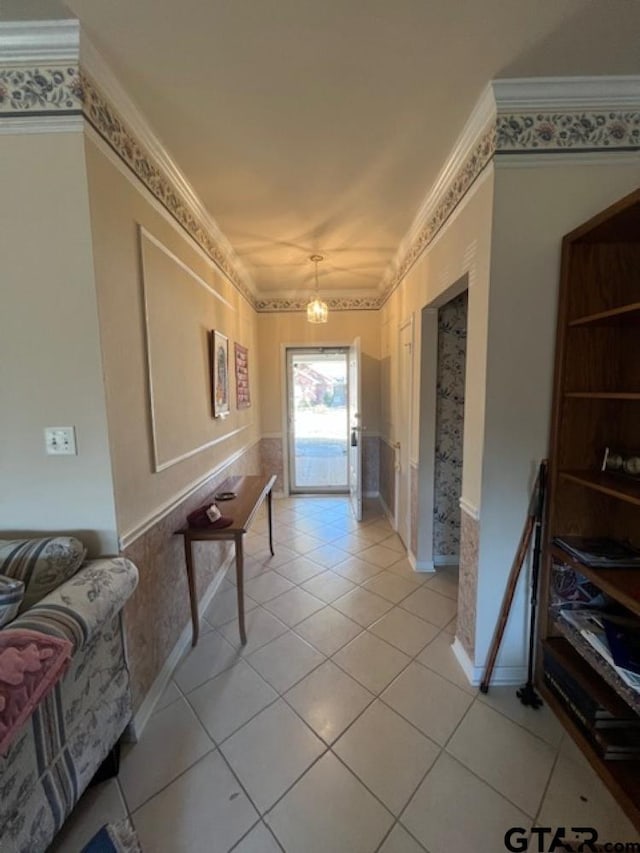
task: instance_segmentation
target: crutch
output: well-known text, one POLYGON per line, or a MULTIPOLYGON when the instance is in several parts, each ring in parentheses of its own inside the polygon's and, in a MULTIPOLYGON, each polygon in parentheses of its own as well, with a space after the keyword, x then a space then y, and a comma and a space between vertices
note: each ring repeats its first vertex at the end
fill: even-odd
POLYGON ((541 487, 544 481, 544 473, 546 469, 546 459, 540 465, 530 500, 527 517, 524 528, 509 575, 497 624, 494 633, 488 657, 480 687, 481 693, 487 693, 497 657, 504 634, 518 581, 537 521, 537 517, 542 508, 540 497, 541 487))

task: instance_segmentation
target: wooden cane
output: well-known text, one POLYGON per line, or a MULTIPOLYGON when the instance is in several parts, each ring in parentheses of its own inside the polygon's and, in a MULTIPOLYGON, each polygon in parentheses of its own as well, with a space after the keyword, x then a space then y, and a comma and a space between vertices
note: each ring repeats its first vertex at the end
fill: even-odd
POLYGON ((508 619, 515 592, 525 558, 529 548, 535 524, 536 512, 536 497, 539 486, 539 473, 535 482, 524 528, 511 569, 500 612, 492 640, 488 657, 480 687, 480 692, 487 694, 491 678, 508 619))

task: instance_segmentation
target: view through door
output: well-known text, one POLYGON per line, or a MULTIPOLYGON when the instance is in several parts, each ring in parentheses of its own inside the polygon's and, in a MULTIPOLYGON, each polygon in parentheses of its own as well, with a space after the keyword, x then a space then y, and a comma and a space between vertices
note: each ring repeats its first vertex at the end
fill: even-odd
POLYGON ((292 493, 347 493, 349 480, 348 365, 348 348, 302 348, 287 350, 288 414, 289 438, 289 486, 292 493))

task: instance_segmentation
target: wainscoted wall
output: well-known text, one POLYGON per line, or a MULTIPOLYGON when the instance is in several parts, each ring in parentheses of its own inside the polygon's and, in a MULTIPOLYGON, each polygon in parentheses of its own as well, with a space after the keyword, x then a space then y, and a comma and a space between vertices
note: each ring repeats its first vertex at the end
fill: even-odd
POLYGON ((395 511, 395 451, 387 441, 387 440, 381 437, 380 441, 379 470, 379 486, 380 496, 389 513, 393 514, 395 511))
POLYGON ((410 524, 410 548, 413 555, 417 555, 418 543, 418 513, 419 509, 418 504, 418 466, 410 462, 410 511, 411 515, 410 524))
MULTIPOLYGON (((190 620, 189 600, 182 537, 174 535, 175 531, 184 525, 187 514, 205 502, 227 476, 259 473, 261 469, 260 448, 257 442, 230 464, 217 472, 184 501, 174 508, 124 550, 123 554, 137 565, 140 575, 138 587, 125 607, 125 622, 132 682, 134 709, 138 709, 166 661, 185 626, 190 620)), ((196 547, 197 587, 201 598, 223 561, 229 547, 227 543, 199 543, 196 547)))
POLYGON ((436 402, 436 436, 434 469, 433 550, 434 559, 458 555, 460 551, 460 515, 459 502, 462 486, 464 403, 467 327, 467 290, 440 308, 438 314, 438 356, 436 402))
POLYGON ((474 661, 475 647, 476 620, 477 581, 479 548, 479 521, 463 510, 461 514, 459 577, 458 610, 456 635, 462 644, 470 659, 474 661))
POLYGON ((380 484, 380 449, 381 441, 378 436, 364 436, 363 445, 363 491, 365 495, 373 496, 379 494, 380 484))
POLYGON ((282 437, 263 437, 259 443, 261 470, 263 474, 276 474, 277 478, 274 490, 275 491, 283 494, 285 486, 282 437))

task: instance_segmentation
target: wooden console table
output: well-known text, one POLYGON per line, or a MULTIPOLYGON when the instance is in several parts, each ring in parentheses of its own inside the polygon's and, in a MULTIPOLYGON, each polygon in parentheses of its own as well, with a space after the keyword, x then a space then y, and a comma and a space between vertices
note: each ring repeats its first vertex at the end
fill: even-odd
MULTIPOLYGON (((196 646, 199 635, 199 621, 198 600, 193 559, 193 542, 208 541, 233 541, 235 545, 235 555, 239 630, 241 642, 244 646, 247 641, 245 628, 244 607, 244 587, 243 568, 244 564, 243 537, 249 528, 256 513, 266 497, 268 509, 269 551, 274 555, 272 532, 272 489, 277 476, 255 476, 231 477, 224 481, 216 490, 216 494, 227 491, 236 493, 236 498, 216 503, 222 514, 233 519, 233 524, 225 528, 197 528, 186 526, 175 533, 184 536, 185 558, 188 580, 193 631, 192 646, 196 646)), ((215 501, 212 494, 211 502, 215 501)))

